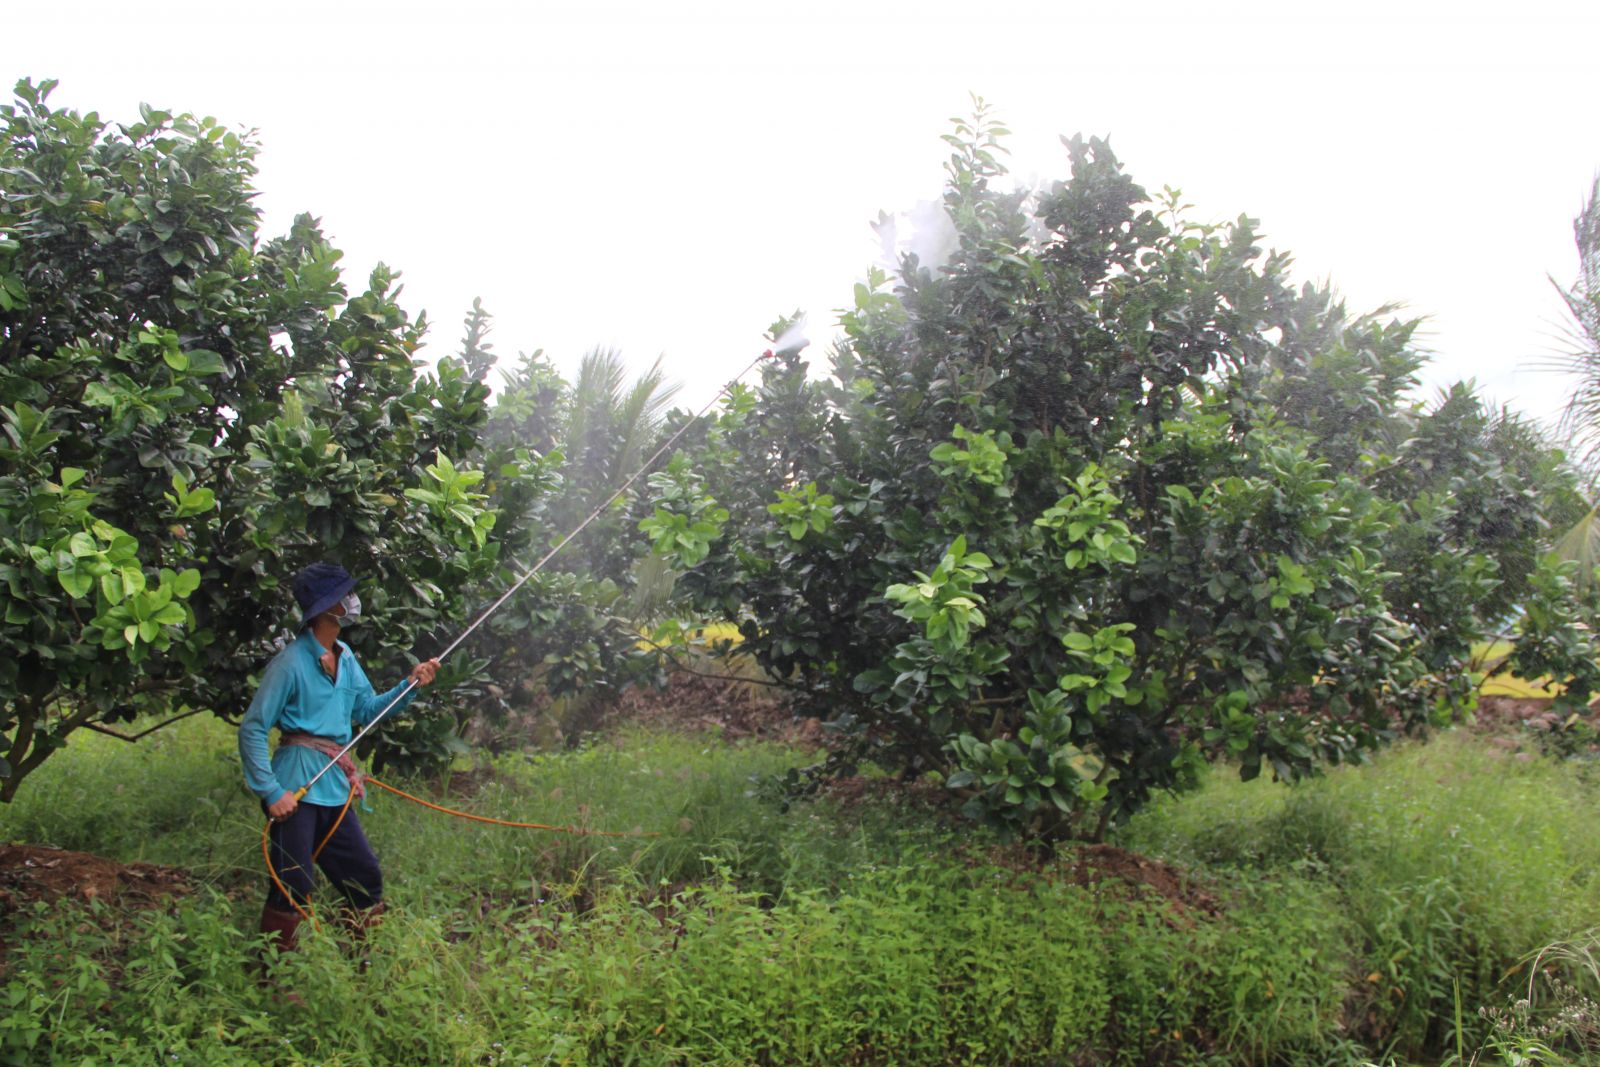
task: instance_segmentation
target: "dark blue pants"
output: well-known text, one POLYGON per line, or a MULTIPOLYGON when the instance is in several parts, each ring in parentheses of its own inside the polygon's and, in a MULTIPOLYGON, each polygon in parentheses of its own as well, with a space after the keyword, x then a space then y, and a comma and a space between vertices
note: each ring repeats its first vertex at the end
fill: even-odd
MULTIPOLYGON (((313 854, 339 818, 341 808, 301 802, 288 819, 272 823, 269 833, 271 861, 279 878, 303 908, 310 898, 313 882, 313 854)), ((382 876, 378 861, 360 825, 354 808, 348 811, 315 861, 331 884, 339 890, 351 907, 365 911, 382 900, 382 876)), ((269 889, 268 906, 284 911, 292 910, 292 904, 274 883, 269 889)))

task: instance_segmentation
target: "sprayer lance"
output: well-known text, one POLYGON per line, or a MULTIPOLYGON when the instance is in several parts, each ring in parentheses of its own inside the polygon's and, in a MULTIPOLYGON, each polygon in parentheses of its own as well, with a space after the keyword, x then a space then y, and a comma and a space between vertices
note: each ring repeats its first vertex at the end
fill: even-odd
MULTIPOLYGON (((778 350, 784 350, 781 344, 765 351, 742 370, 701 409, 652 454, 619 488, 541 558, 486 609, 440 653, 434 658, 441 662, 454 652, 473 632, 587 527, 614 504, 690 427, 706 414, 752 369, 763 360, 773 358, 778 350)), ((303 799, 313 785, 341 760, 408 694, 418 686, 409 678, 398 694, 345 745, 303 786, 295 791, 296 801, 303 799)))

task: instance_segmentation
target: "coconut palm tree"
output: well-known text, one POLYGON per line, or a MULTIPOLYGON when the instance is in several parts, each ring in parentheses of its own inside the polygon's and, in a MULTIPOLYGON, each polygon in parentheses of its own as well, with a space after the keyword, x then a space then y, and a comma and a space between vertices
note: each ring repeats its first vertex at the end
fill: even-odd
POLYGON ((1560 367, 1576 379, 1575 387, 1563 417, 1563 426, 1582 449, 1582 458, 1591 465, 1600 457, 1600 176, 1597 176, 1589 197, 1574 222, 1574 232, 1580 259, 1578 279, 1570 290, 1556 285, 1573 319, 1573 328, 1569 330, 1573 345, 1560 359, 1560 367))
POLYGON ((1593 504, 1588 513, 1569 529, 1556 545, 1557 555, 1579 563, 1579 582, 1587 592, 1595 590, 1595 567, 1600 564, 1600 468, 1600 176, 1596 178, 1588 198, 1574 221, 1574 233, 1580 257, 1579 276, 1570 290, 1555 283, 1573 319, 1570 348, 1558 358, 1556 367, 1575 378, 1573 391, 1562 417, 1562 429, 1575 444, 1576 458, 1589 480, 1589 497, 1593 504))
MULTIPOLYGON (((549 511, 549 519, 554 530, 569 530, 620 488, 658 446, 662 420, 679 388, 668 382, 659 359, 629 383, 627 363, 616 349, 595 348, 583 357, 565 405, 565 418, 561 436, 563 486, 549 511)), ((618 555, 628 501, 623 500, 588 533, 578 553, 595 574, 613 574, 627 562, 618 555)))
MULTIPOLYGON (((576 377, 569 385, 541 351, 523 355, 518 363, 504 371, 484 438, 500 448, 524 447, 542 454, 558 454, 559 487, 551 495, 523 503, 530 509, 507 517, 507 522, 543 532, 533 538, 539 547, 518 546, 519 551, 536 555, 572 529, 619 488, 658 447, 664 416, 679 387, 667 381, 660 359, 630 382, 626 362, 616 350, 596 347, 582 358, 576 377)), ((619 500, 616 515, 605 515, 564 553, 561 569, 617 579, 633 556, 618 543, 628 502, 619 500)), ((486 314, 476 307, 468 322, 467 346, 484 348, 486 314)))

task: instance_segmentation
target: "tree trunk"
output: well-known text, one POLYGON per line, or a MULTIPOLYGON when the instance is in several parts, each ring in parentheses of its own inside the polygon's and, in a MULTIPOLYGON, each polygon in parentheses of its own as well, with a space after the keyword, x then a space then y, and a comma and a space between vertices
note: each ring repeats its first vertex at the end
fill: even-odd
POLYGON ((12 736, 6 759, 9 764, 9 774, 0 780, 0 803, 8 803, 13 799, 22 780, 45 761, 69 734, 84 726, 94 718, 95 710, 91 704, 62 719, 56 728, 41 733, 41 724, 58 697, 43 693, 20 696, 12 706, 17 719, 17 730, 12 736))
POLYGON ((19 697, 13 706, 12 710, 17 719, 16 729, 6 754, 8 773, 4 778, 0 778, 0 802, 9 803, 27 770, 24 759, 32 744, 40 709, 37 699, 26 697, 19 697))

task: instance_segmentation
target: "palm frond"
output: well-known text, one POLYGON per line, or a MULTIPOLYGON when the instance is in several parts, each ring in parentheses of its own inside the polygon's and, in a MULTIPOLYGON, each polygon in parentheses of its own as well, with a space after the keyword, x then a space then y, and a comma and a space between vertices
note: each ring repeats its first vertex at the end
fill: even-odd
POLYGON ((671 596, 678 574, 666 560, 653 554, 642 557, 633 568, 634 585, 629 602, 629 618, 642 622, 658 618, 671 602, 671 596))
POLYGON ((638 377, 616 413, 617 440, 612 479, 618 481, 637 468, 644 459, 648 448, 658 435, 662 419, 680 388, 668 382, 659 356, 649 369, 638 377))
POLYGON ((1552 361, 1551 365, 1576 379, 1561 422, 1562 430, 1572 438, 1583 458, 1591 462, 1600 457, 1600 176, 1596 176, 1589 196, 1574 221, 1574 234, 1579 253, 1579 274, 1573 288, 1567 289, 1552 281, 1571 314, 1575 329, 1570 332, 1569 347, 1552 361))
POLYGON ((1576 562, 1578 566, 1577 585, 1582 592, 1587 593, 1594 591, 1596 580, 1595 575, 1596 567, 1600 565, 1600 503, 1591 510, 1560 538, 1553 549, 1559 559, 1576 562))
POLYGON ((564 450, 569 484, 592 490, 609 484, 609 448, 614 418, 626 373, 626 363, 616 349, 594 348, 582 357, 571 395, 564 450))

